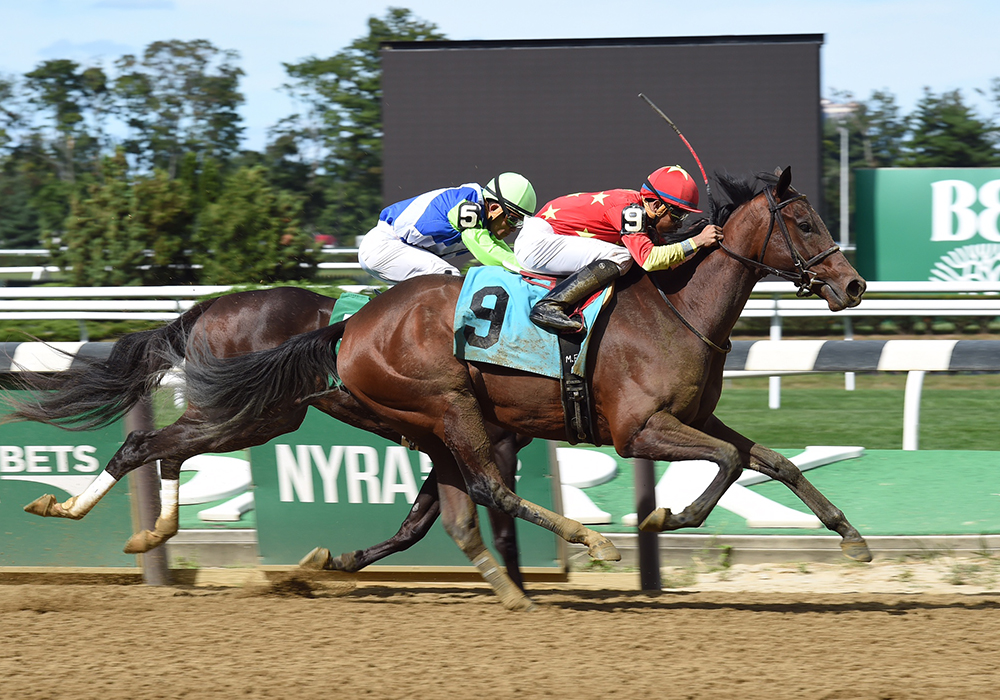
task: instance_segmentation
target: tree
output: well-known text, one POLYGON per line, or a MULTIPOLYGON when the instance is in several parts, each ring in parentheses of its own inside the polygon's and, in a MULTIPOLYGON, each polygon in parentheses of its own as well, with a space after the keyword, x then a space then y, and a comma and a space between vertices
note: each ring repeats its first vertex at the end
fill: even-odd
POLYGON ((310 278, 315 270, 311 238, 300 226, 301 199, 292 193, 274 188, 268 182, 265 169, 257 166, 241 168, 227 179, 217 200, 206 207, 200 219, 195 240, 197 248, 192 261, 202 266, 202 281, 213 284, 260 283, 310 278))
POLYGON ((38 215, 32 204, 32 193, 28 178, 23 175, 20 167, 21 163, 13 158, 7 158, 0 170, 0 248, 29 248, 39 245, 39 230, 38 215))
POLYGON ((61 180, 74 183, 79 169, 92 169, 100 153, 104 122, 109 104, 109 98, 104 71, 99 66, 82 69, 75 61, 63 59, 45 61, 25 76, 25 85, 29 92, 29 100, 38 113, 49 116, 50 129, 40 125, 35 127, 43 137, 39 144, 44 146, 38 153, 47 159, 61 180))
POLYGON ((119 72, 114 84, 118 114, 128 127, 129 134, 124 143, 127 152, 135 157, 140 166, 147 169, 162 168, 173 178, 186 152, 226 160, 237 151, 243 129, 237 109, 244 99, 237 86, 244 71, 235 65, 239 53, 231 50, 219 50, 206 40, 174 41, 150 43, 140 60, 132 55, 124 56, 114 63, 119 72))
POLYGON ((899 109, 893 94, 886 91, 874 91, 867 102, 862 103, 857 118, 857 127, 862 140, 864 167, 874 168, 879 167, 893 167, 898 163, 902 154, 907 127, 906 119, 900 116, 899 109))
POLYGON ((1000 133, 997 127, 979 118, 963 100, 960 91, 946 92, 939 96, 925 88, 924 95, 910 119, 910 138, 907 144, 907 154, 900 164, 911 167, 987 167, 1000 164, 1000 152, 997 148, 997 138, 1000 133))
POLYGON ((306 108, 307 112, 284 121, 277 133, 281 137, 294 139, 298 145, 291 149, 286 141, 287 155, 310 159, 311 177, 322 180, 314 189, 323 189, 323 207, 316 220, 317 229, 340 237, 362 233, 370 228, 373 216, 382 208, 382 163, 381 64, 379 52, 380 43, 386 41, 423 41, 444 39, 435 25, 416 19, 408 9, 390 8, 384 18, 371 17, 368 22, 369 34, 352 42, 349 47, 326 59, 313 57, 297 63, 283 64, 291 80, 284 88, 306 108))
POLYGON ((16 81, 12 78, 5 77, 0 74, 0 154, 13 140, 13 131, 21 122, 20 110, 17 105, 18 93, 16 81))
POLYGON ((100 176, 71 198, 70 210, 61 239, 49 241, 55 263, 71 270, 68 275, 75 286, 108 286, 175 283, 193 281, 190 264, 186 257, 192 220, 183 184, 158 171, 148 176, 131 177, 124 152, 119 149, 114 155, 103 159, 100 176))

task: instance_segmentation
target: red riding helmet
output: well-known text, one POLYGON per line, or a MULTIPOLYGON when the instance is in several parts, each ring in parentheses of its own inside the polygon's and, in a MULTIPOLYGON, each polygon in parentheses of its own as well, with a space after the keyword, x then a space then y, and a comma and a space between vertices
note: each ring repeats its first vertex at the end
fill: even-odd
POLYGON ((674 206, 686 211, 696 213, 702 212, 697 207, 699 200, 699 192, 696 184, 687 172, 678 165, 662 167, 650 174, 640 189, 640 194, 645 198, 655 198, 670 206, 674 206))

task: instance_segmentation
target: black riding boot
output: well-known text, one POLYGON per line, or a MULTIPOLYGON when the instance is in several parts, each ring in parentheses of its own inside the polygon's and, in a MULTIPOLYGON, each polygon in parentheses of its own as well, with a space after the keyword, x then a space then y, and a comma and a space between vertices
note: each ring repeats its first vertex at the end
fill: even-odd
POLYGON ((529 315, 529 319, 538 326, 560 333, 573 333, 583 331, 583 325, 568 318, 568 312, 572 305, 585 299, 621 275, 618 265, 605 259, 591 263, 571 275, 558 284, 544 297, 535 304, 529 315))

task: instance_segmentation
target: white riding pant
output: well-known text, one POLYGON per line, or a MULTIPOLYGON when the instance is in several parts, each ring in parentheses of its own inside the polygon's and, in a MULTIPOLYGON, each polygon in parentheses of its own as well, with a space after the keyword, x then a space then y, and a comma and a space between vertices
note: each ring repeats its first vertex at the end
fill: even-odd
POLYGON ((579 236, 556 234, 548 222, 538 217, 528 217, 519 231, 513 247, 517 259, 527 270, 538 273, 557 275, 566 275, 579 271, 591 263, 601 260, 606 260, 616 263, 623 274, 630 268, 633 259, 626 247, 598 239, 579 236))
POLYGON ((443 274, 460 275, 460 270, 428 250, 404 243, 396 236, 388 223, 380 221, 377 225, 366 234, 359 246, 358 260, 362 268, 369 274, 391 285, 413 277, 430 274, 443 274))

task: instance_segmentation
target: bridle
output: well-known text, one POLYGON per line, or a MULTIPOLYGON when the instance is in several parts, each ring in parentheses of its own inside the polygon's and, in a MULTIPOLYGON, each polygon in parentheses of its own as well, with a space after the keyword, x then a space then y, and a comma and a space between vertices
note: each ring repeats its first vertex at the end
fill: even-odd
MULTIPOLYGON (((759 255, 758 259, 748 258, 729 249, 720 241, 719 246, 729 256, 755 271, 771 274, 792 282, 797 286, 796 296, 803 297, 818 293, 814 288, 824 284, 810 268, 841 249, 835 244, 831 247, 807 260, 795 248, 786 224, 780 213, 783 208, 794 202, 807 199, 805 194, 799 194, 779 202, 775 200, 770 188, 765 188, 764 193, 767 199, 770 216, 768 231, 759 255), (776 222, 794 261, 795 271, 777 269, 764 263, 763 259, 775 227, 776 222)), ((718 345, 688 322, 654 280, 654 286, 672 311, 687 328, 712 349, 723 354, 730 352, 732 348, 732 341, 728 337, 724 348, 718 345)))
POLYGON ((758 259, 748 258, 732 251, 720 242, 720 248, 729 256, 754 270, 771 274, 792 282, 797 286, 796 297, 806 297, 816 293, 815 288, 824 284, 810 268, 841 249, 836 244, 807 260, 800 254, 793 244, 786 224, 779 212, 785 207, 794 202, 807 199, 805 194, 798 194, 780 202, 776 201, 770 189, 765 187, 764 193, 767 199, 770 216, 768 231, 759 255, 758 259), (795 271, 781 270, 765 264, 763 260, 776 223, 794 260, 795 271))

